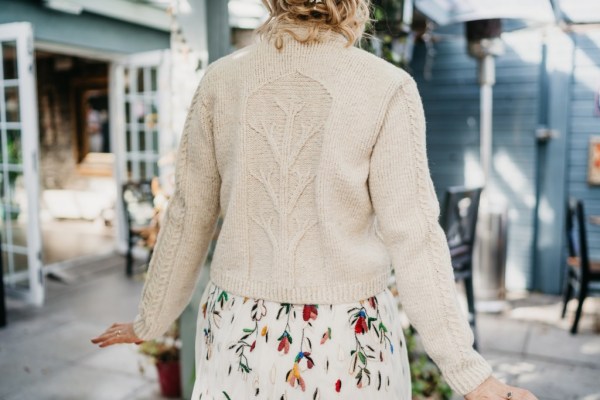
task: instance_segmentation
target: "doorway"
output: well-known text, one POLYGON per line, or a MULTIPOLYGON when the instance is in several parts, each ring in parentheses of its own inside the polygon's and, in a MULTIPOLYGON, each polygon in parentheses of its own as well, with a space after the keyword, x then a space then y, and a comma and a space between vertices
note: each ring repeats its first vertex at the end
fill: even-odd
POLYGON ((35 53, 39 128, 40 174, 40 222, 42 234, 44 266, 59 264, 70 260, 113 252, 115 248, 114 220, 116 196, 116 183, 113 173, 114 156, 111 152, 109 128, 110 123, 109 102, 109 62, 77 56, 36 49, 35 53))

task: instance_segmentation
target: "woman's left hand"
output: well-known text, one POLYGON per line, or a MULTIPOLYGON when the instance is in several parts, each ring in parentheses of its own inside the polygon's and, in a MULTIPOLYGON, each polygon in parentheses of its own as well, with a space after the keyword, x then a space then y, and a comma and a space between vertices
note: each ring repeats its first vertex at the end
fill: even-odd
POLYGON ((500 400, 504 399, 521 400, 537 400, 539 399, 528 390, 508 385, 502 382, 493 376, 490 376, 472 391, 464 396, 465 400, 500 400))
POLYGON ((119 343, 130 343, 139 344, 145 341, 136 336, 133 329, 133 323, 113 323, 105 332, 98 336, 91 339, 91 343, 98 344, 99 342, 99 347, 107 347, 107 346, 119 343))

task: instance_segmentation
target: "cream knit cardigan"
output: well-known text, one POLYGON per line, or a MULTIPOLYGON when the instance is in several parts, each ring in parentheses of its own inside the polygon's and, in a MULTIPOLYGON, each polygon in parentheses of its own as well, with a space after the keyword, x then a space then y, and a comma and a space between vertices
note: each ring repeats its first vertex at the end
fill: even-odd
MULTIPOLYGON (((210 278, 225 290, 235 294, 288 303, 344 303, 366 298, 386 289, 393 266, 402 307, 421 337, 425 348, 454 390, 465 395, 491 374, 491 367, 473 347, 473 334, 459 306, 446 238, 438 222, 439 206, 430 175, 426 150, 424 109, 414 80, 407 72, 355 46, 345 47, 346 39, 340 34, 326 31, 320 43, 304 44, 285 33, 281 52, 266 38, 210 64, 194 95, 178 150, 175 192, 168 207, 149 268, 134 325, 135 334, 146 340, 161 336, 189 303, 214 233, 219 213, 224 217, 210 269, 210 278)), ((304 28, 291 26, 300 35, 304 28)))

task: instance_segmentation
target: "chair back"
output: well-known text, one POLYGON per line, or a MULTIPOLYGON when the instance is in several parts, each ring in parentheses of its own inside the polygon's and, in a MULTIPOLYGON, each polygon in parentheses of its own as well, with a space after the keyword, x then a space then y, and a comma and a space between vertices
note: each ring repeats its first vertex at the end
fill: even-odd
POLYGON ((474 187, 470 188, 463 186, 453 186, 447 188, 444 205, 440 222, 445 232, 455 268, 460 268, 464 263, 466 257, 470 264, 476 233, 476 227, 482 187, 474 187))
POLYGON ((154 195, 152 191, 152 185, 150 180, 143 180, 135 182, 130 181, 123 184, 122 191, 122 199, 128 225, 130 229, 134 228, 147 226, 151 221, 154 214, 154 195))
POLYGON ((566 228, 568 256, 571 262, 581 268, 582 277, 587 277, 590 273, 589 253, 588 252, 584 205, 582 200, 570 196, 568 200, 567 205, 565 226, 566 228))

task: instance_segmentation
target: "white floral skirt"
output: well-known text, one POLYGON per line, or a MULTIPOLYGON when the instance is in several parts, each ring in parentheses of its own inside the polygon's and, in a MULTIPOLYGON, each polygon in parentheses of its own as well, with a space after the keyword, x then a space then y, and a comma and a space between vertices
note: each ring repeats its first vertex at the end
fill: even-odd
POLYGON ((289 304, 239 296, 225 291, 210 280, 200 300, 200 311, 198 316, 195 354, 196 360, 196 377, 191 400, 236 400, 253 399, 278 400, 309 399, 313 400, 346 399, 411 400, 411 383, 407 349, 395 299, 389 288, 368 299, 342 304, 289 304))

